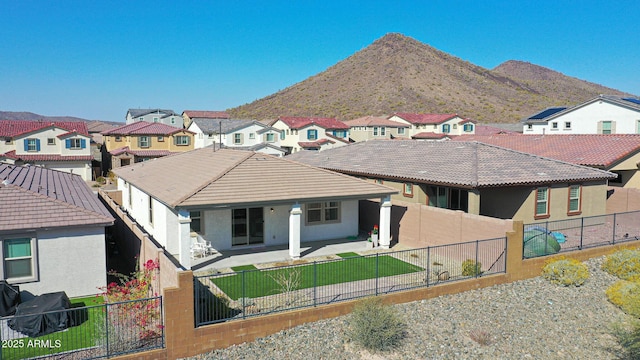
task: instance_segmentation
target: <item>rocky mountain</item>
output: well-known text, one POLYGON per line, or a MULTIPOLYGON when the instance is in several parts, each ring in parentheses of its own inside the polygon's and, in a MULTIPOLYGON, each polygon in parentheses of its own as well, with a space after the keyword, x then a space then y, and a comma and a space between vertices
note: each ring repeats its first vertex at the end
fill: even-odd
POLYGON ((276 93, 248 104, 227 110, 233 117, 244 118, 272 119, 280 115, 336 117, 341 120, 347 120, 366 115, 383 115, 398 112, 455 113, 485 123, 514 123, 549 106, 570 106, 578 104, 600 94, 624 94, 617 90, 567 76, 555 71, 529 63, 517 61, 508 61, 491 70, 475 65, 406 36, 392 33, 377 40, 369 46, 322 72, 276 93))

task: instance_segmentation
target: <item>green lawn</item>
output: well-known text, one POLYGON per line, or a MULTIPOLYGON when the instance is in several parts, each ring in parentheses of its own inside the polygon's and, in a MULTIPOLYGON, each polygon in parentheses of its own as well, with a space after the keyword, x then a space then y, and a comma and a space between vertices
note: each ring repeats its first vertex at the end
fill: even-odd
POLYGON ((252 270, 233 275, 210 278, 214 283, 231 298, 236 300, 242 297, 254 298, 282 293, 282 287, 274 280, 295 271, 300 271, 300 281, 297 289, 302 289, 314 287, 369 279, 376 278, 376 269, 379 277, 384 277, 423 271, 421 267, 410 264, 387 255, 375 257, 362 257, 354 253, 357 257, 350 257, 346 260, 317 263, 314 270, 314 264, 293 267, 289 267, 261 270, 252 270), (243 288, 243 277, 244 279, 244 291, 243 288))
POLYGON ((354 252, 344 252, 346 253, 342 253, 336 254, 336 255, 342 258, 356 257, 360 257, 361 255, 354 252))
MULTIPOLYGON (((10 340, 11 343, 3 341, 3 345, 1 356, 2 359, 20 359, 57 353, 78 349, 87 348, 95 346, 95 342, 96 322, 103 320, 102 307, 94 307, 83 311, 77 311, 71 312, 73 319, 81 324, 69 328, 65 331, 61 331, 35 338, 26 337, 10 340), (9 347, 10 344, 15 346, 15 348, 9 347)), ((79 307, 100 305, 104 302, 102 297, 90 297, 70 299, 72 308, 79 307)))

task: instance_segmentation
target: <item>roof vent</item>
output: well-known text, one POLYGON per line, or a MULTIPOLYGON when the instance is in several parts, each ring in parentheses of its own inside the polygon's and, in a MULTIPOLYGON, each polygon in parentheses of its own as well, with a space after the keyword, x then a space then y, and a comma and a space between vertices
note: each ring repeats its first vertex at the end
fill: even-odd
POLYGON ((2 181, 2 184, 5 186, 10 185, 10 181, 7 179, 6 179, 2 181))
POLYGON ((543 172, 540 172, 536 174, 539 176, 546 176, 547 174, 543 172))

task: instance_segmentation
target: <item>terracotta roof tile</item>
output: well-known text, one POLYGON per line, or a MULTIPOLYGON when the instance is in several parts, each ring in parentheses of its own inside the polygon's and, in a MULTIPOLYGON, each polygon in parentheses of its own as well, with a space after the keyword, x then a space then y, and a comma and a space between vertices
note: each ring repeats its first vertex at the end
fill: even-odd
POLYGON ((140 121, 124 125, 101 132, 102 135, 170 135, 177 132, 184 131, 190 133, 190 131, 161 123, 154 123, 143 121, 140 121))
POLYGON ((50 121, 37 121, 15 120, 0 120, 0 137, 15 137, 23 135, 50 127, 56 127, 71 132, 76 132, 85 136, 89 136, 88 130, 85 122, 72 122, 50 121))
POLYGON ((176 153, 168 150, 132 150, 127 146, 119 148, 109 151, 110 154, 116 156, 126 153, 142 157, 161 157, 171 155, 176 153))
POLYGON ((4 157, 15 160, 32 161, 89 161, 93 160, 93 156, 89 155, 85 156, 80 156, 52 154, 47 154, 29 155, 27 154, 17 155, 15 150, 13 150, 4 154, 0 154, 0 157, 4 157))

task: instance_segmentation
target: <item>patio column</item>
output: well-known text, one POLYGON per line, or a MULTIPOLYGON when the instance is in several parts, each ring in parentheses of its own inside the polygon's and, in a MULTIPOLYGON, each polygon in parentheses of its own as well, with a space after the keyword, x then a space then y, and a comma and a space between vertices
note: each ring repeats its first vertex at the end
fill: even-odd
POLYGON ((390 245, 390 232, 391 210, 391 200, 390 196, 386 196, 381 199, 380 215, 379 228, 379 236, 380 246, 384 249, 389 249, 390 245))
POLYGON ((190 224, 191 220, 189 211, 181 209, 178 212, 178 240, 179 262, 187 269, 189 269, 191 265, 190 247, 191 243, 191 235, 190 224))
POLYGON ((295 203, 292 207, 290 212, 289 223, 289 254, 292 259, 296 259, 300 258, 300 242, 301 222, 301 218, 302 212, 300 204, 295 203))

